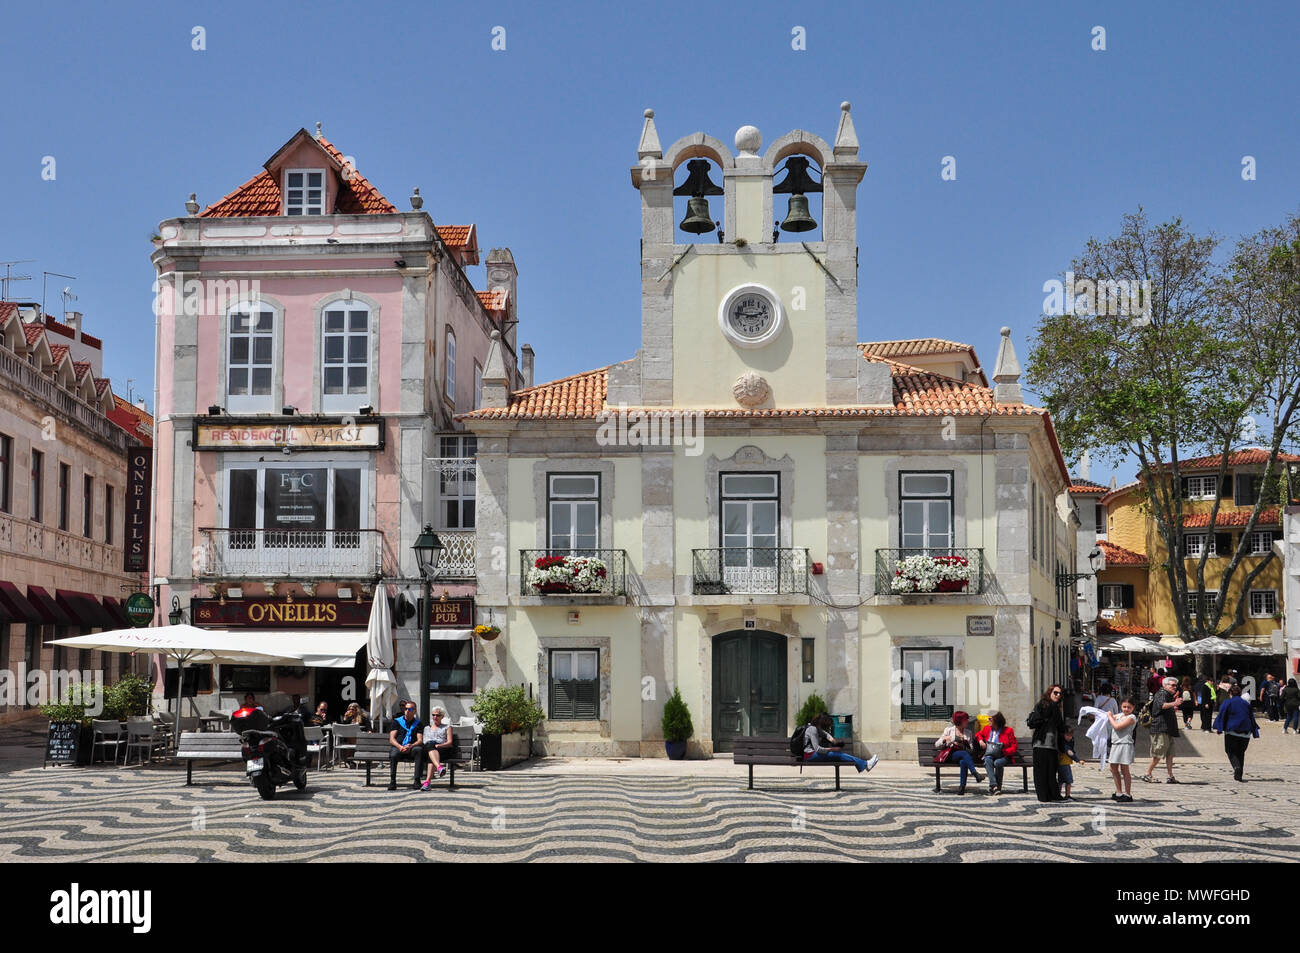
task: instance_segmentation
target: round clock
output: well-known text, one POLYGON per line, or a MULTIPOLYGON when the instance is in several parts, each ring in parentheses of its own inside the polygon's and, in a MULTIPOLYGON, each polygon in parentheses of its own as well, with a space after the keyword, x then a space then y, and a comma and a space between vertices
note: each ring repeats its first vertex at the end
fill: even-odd
POLYGON ((725 336, 736 345, 749 348, 762 346, 774 340, 782 329, 784 316, 779 297, 771 290, 761 285, 747 284, 732 289, 724 298, 719 309, 719 324, 725 336))

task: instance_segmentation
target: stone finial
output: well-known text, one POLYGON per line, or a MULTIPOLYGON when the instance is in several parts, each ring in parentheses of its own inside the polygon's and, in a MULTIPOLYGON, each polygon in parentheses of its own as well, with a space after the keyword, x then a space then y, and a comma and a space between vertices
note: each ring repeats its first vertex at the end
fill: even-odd
POLYGON ((191 216, 196 215, 199 210, 199 205, 196 200, 196 193, 191 193, 185 205, 187 213, 191 216))
POLYGON ((420 210, 423 204, 423 200, 420 194, 419 188, 415 187, 410 198, 410 202, 412 210, 420 210))
POLYGON ((510 384, 502 352, 500 331, 494 330, 490 334, 491 341, 482 374, 481 382, 482 388, 482 408, 502 409, 508 406, 510 394, 510 384))
POLYGON ((1002 339, 1000 343, 993 378, 995 382, 994 393, 995 401, 999 404, 1023 404, 1023 396, 1019 381, 1021 370, 1011 338, 1011 328, 1003 326, 1000 331, 1002 339))
POLYGON ((319 120, 315 125, 316 129, 315 136, 316 139, 320 139, 322 137, 323 133, 322 123, 319 120))
POLYGON ((757 156, 758 152, 762 145, 762 135, 760 130, 752 125, 744 125, 737 130, 734 139, 735 147, 740 155, 746 157, 757 156))
POLYGON ((850 115, 851 103, 845 100, 841 105, 841 114, 833 147, 835 158, 856 161, 858 154, 859 144, 854 125, 850 115))
POLYGON ((654 109, 645 109, 644 114, 644 123, 638 147, 638 159, 650 158, 662 159, 663 155, 661 146, 654 120, 654 109))

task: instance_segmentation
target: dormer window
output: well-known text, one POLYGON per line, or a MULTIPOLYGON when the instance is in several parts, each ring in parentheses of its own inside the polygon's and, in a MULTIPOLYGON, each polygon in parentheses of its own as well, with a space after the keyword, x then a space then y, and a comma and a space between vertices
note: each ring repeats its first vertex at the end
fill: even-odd
POLYGON ((323 215, 325 196, 325 170, 288 170, 285 174, 285 216, 313 215, 323 215))

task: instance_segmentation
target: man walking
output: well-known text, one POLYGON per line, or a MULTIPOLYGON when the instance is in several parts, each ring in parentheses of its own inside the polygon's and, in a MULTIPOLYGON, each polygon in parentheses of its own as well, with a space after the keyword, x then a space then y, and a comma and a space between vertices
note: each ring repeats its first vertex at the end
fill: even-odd
POLYGON ((1146 782, 1155 782, 1152 773, 1162 758, 1166 760, 1167 784, 1179 783, 1173 773, 1174 756, 1173 743, 1178 734, 1177 721, 1177 711, 1180 701, 1177 689, 1177 679, 1166 676, 1151 702, 1151 722, 1149 727, 1150 739, 1151 763, 1141 779, 1146 782))
POLYGON ((1259 738, 1258 726, 1249 705, 1242 696, 1242 689, 1240 685, 1234 685, 1229 699, 1220 709, 1214 725, 1215 731, 1225 736, 1225 749, 1234 774, 1234 778, 1237 782, 1246 783, 1243 775, 1245 754, 1251 738, 1259 738))
POLYGON ((388 790, 397 790, 396 777, 398 761, 413 760, 415 764, 413 788, 419 789, 421 785, 421 770, 424 765, 424 750, 422 734, 423 725, 418 718, 415 704, 408 701, 403 704, 402 715, 395 719, 392 729, 389 734, 390 746, 389 756, 390 768, 390 780, 388 790))
POLYGON ((1279 713, 1280 681, 1276 679, 1272 673, 1267 673, 1261 695, 1269 721, 1274 722, 1279 720, 1279 713))
POLYGON ((1214 710, 1217 699, 1217 693, 1212 678, 1206 676, 1201 684, 1199 692, 1200 727, 1203 732, 1210 732, 1212 728, 1212 721, 1214 714, 1214 710))

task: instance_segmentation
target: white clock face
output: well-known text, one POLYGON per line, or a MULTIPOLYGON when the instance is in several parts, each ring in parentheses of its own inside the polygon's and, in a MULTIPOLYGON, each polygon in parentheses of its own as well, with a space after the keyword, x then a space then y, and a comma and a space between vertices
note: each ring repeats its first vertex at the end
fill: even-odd
POLYGON ((739 335, 748 339, 759 338, 771 328, 775 318, 774 310, 770 301, 760 294, 754 293, 746 293, 736 298, 731 304, 728 314, 728 320, 733 330, 739 335))
POLYGON ((745 284, 732 289, 724 298, 719 307, 718 317, 720 328, 725 336, 735 345, 744 348, 758 348, 769 344, 779 336, 783 328, 784 316, 780 301, 776 294, 768 288, 757 284, 745 284))

